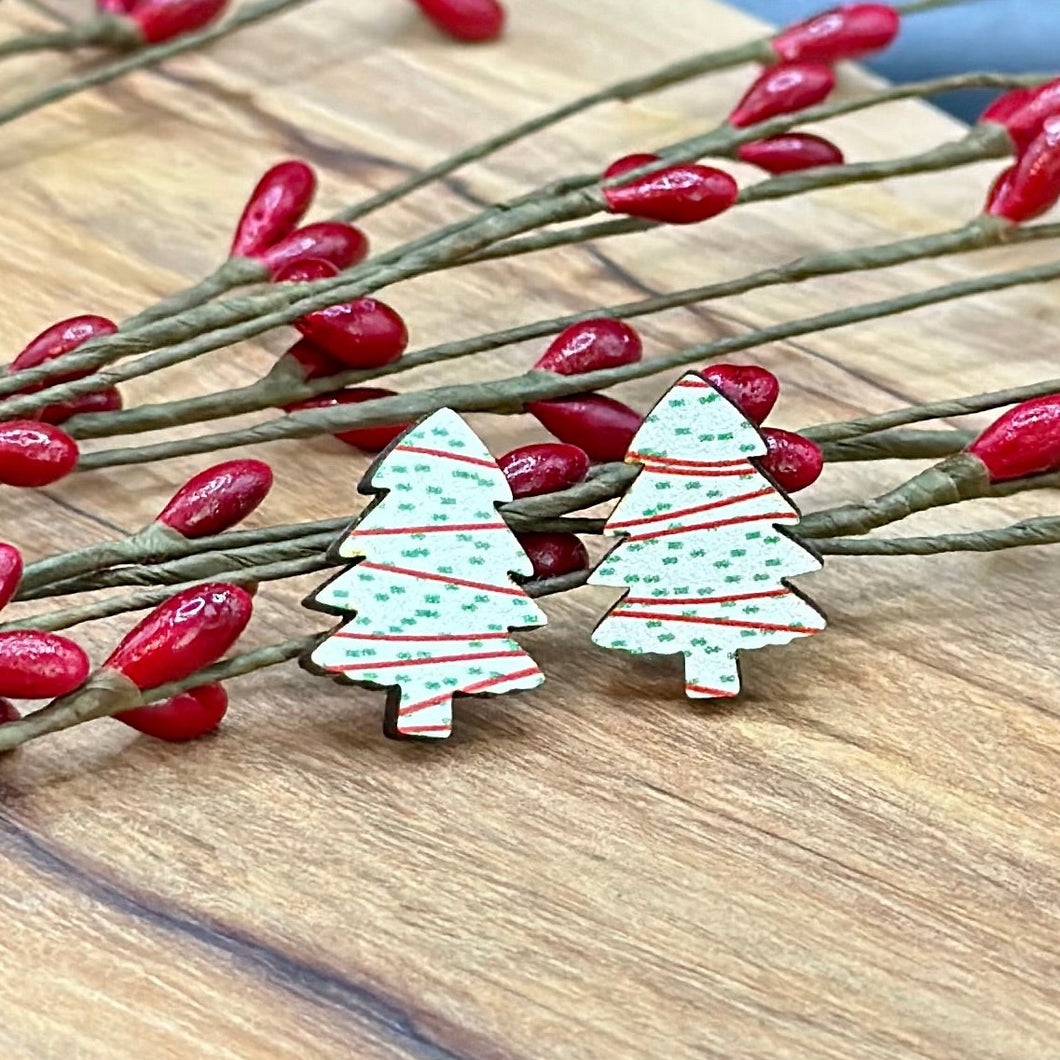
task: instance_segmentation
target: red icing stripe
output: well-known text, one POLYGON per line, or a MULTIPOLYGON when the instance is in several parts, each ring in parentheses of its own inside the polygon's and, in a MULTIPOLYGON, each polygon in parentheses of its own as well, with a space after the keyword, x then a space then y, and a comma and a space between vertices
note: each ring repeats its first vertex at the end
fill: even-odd
POLYGON ((330 672, 351 672, 357 670, 372 670, 393 667, 411 666, 431 664, 439 664, 511 657, 525 657, 525 652, 518 650, 484 653, 468 653, 456 655, 402 660, 384 660, 364 661, 356 663, 328 668, 330 672))
POLYGON ((758 474, 754 468, 741 462, 740 466, 724 467, 713 467, 709 464, 694 468, 690 467, 680 467, 649 463, 643 463, 644 470, 657 474, 665 474, 685 476, 710 477, 746 477, 758 474))
POLYGON ((745 459, 741 459, 722 461, 698 461, 661 456, 630 451, 625 459, 638 461, 644 463, 650 463, 673 467, 702 468, 723 468, 741 466, 746 466, 749 462, 745 459))
POLYGON ((493 632, 474 635, 440 634, 417 635, 413 634, 404 635, 360 633, 339 631, 331 636, 338 638, 361 640, 404 642, 451 641, 476 641, 494 639, 507 639, 511 635, 507 632, 493 632))
MULTIPOLYGON (((472 694, 509 681, 513 681, 540 673, 539 667, 535 666, 510 674, 484 680, 460 690, 465 693, 472 694)), ((399 709, 398 716, 405 716, 444 702, 452 697, 453 692, 448 692, 399 709)), ((407 729, 401 728, 403 732, 412 731, 407 729)))
POLYGON ((461 579, 448 575, 412 570, 365 561, 357 565, 356 569, 368 569, 408 576, 417 579, 442 582, 477 589, 515 596, 526 596, 524 590, 511 586, 500 586, 461 579))
POLYGON ((691 598, 672 596, 665 598, 626 597, 621 602, 622 606, 634 605, 650 605, 657 604, 669 606, 688 604, 705 604, 738 602, 750 600, 780 597, 791 594, 791 590, 784 588, 775 590, 725 596, 691 598))
POLYGON ((766 487, 757 491, 739 495, 729 498, 704 504, 699 506, 643 518, 609 523, 607 528, 611 530, 623 527, 645 525, 657 522, 667 521, 759 498, 776 493, 771 487, 766 487))
POLYGON ((701 693, 714 698, 734 698, 739 692, 728 690, 723 690, 692 684, 686 682, 686 691, 701 693))
POLYGON ((609 617, 696 623, 741 628, 755 629, 763 631, 777 631, 810 634, 817 631, 807 627, 760 623, 700 616, 691 616, 654 612, 626 611, 615 609, 609 617))
POLYGON ((674 528, 639 534, 628 535, 625 540, 631 542, 653 539, 676 534, 689 533, 695 531, 712 529, 752 522, 786 519, 796 522, 797 516, 790 512, 777 512, 735 517, 690 526, 674 528))
POLYGON ((397 445, 394 450, 451 459, 455 461, 468 463, 497 470, 499 470, 494 460, 489 460, 447 451, 407 445, 397 445))
POLYGON ((386 527, 367 529, 354 528, 351 534, 351 538, 367 536, 398 534, 412 534, 450 531, 455 532, 461 532, 487 530, 508 530, 507 525, 499 521, 495 523, 454 524, 388 528, 386 527))
POLYGON ((436 732, 451 732, 451 726, 447 725, 413 726, 407 727, 399 725, 398 731, 406 735, 436 732))

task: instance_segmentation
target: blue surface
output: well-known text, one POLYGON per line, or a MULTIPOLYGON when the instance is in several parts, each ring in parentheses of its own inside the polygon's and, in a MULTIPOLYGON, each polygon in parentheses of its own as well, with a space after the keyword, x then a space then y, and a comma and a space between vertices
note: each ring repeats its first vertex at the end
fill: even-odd
MULTIPOLYGON (((885 52, 865 64, 892 80, 899 82, 977 70, 993 70, 1005 72, 1050 72, 1060 66, 1060 0, 966 0, 954 6, 907 17, 898 40, 885 52)), ((727 0, 735 6, 780 25, 796 21, 835 5, 826 0, 727 0)), ((972 122, 995 93, 973 90, 936 98, 936 103, 960 117, 972 122)))

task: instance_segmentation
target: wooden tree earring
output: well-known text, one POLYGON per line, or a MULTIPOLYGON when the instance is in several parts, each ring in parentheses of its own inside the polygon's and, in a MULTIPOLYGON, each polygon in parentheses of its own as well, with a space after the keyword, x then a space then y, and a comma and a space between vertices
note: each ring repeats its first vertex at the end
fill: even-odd
POLYGON ((784 578, 821 569, 821 559, 782 530, 799 522, 799 512, 787 497, 752 461, 768 452, 761 435, 751 422, 698 373, 686 374, 651 411, 632 441, 626 460, 643 468, 606 523, 604 534, 623 537, 589 579, 589 584, 622 588, 623 595, 591 634, 594 644, 631 653, 684 654, 686 696, 694 698, 734 697, 741 689, 738 652, 788 642, 823 630, 826 620, 813 604, 789 585, 784 578))
POLYGON ((451 734, 454 694, 496 694, 538 687, 545 679, 541 671, 509 631, 544 626, 548 619, 511 575, 531 576, 532 564, 496 508, 513 497, 506 478, 481 440, 455 411, 443 408, 409 429, 379 456, 360 484, 359 491, 377 497, 349 529, 331 555, 350 566, 307 599, 306 607, 347 616, 347 620, 301 661, 308 670, 354 684, 388 688, 384 732, 391 738, 445 738, 451 734))

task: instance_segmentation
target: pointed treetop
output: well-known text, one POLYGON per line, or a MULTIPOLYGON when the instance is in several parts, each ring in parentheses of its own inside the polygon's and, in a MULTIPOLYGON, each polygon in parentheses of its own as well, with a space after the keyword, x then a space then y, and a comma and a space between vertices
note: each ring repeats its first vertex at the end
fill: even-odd
POLYGON ((693 464, 745 460, 766 455, 766 444, 753 424, 698 373, 691 372, 683 376, 649 413, 634 438, 626 461, 648 463, 652 457, 693 464))
POLYGON ((448 408, 441 408, 409 429, 371 470, 365 484, 372 490, 383 490, 420 483, 427 487, 438 485, 429 474, 411 475, 409 462, 416 461, 411 467, 438 470, 449 464, 458 465, 460 471, 478 487, 489 491, 494 501, 499 503, 513 500, 508 481, 485 445, 459 414, 448 408))

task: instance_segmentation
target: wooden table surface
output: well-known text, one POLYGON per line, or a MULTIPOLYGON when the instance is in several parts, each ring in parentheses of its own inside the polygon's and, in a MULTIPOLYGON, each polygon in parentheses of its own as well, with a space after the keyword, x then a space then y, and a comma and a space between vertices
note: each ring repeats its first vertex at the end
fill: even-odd
MULTIPOLYGON (((592 648, 586 634, 613 594, 586 588, 545 603, 552 625, 524 637, 551 679, 530 695, 461 701, 451 743, 416 747, 381 738, 382 694, 336 687, 290 666, 241 681, 222 732, 190 746, 162 746, 107 720, 27 747, 2 762, 0 960, 4 989, 2 1058, 485 1060, 667 1058, 862 1060, 1060 1057, 1060 818, 1056 551, 927 559, 838 559, 802 584, 831 616, 827 634, 745 660, 746 697, 721 706, 684 700, 677 659, 638 660, 592 648)), ((425 27, 405 0, 321 0, 197 55, 84 95, 5 128, 0 243, 5 283, 0 335, 9 354, 47 323, 79 311, 124 316, 207 272, 224 252, 232 223, 258 173, 282 156, 301 155, 321 169, 320 217, 480 136, 633 71, 758 33, 755 23, 710 0, 511 0, 511 34, 498 46, 459 48, 425 27)), ((950 228, 975 212, 996 165, 748 208, 693 230, 668 231, 406 283, 387 296, 409 319, 416 345, 730 276, 803 253, 950 228)), ((1056 375, 1057 288, 1038 288, 978 299, 753 351, 785 384, 775 423, 791 427, 1056 375)), ((722 117, 749 75, 746 69, 587 115, 370 219, 374 243, 384 247, 493 198, 706 128, 722 117)), ((1 534, 35 556, 136 528, 207 458, 79 476, 41 493, 5 491, 1 534)), ((767 291, 645 321, 648 353, 1052 255, 1042 245, 767 291)), ((254 524, 355 513, 362 457, 328 439, 262 448, 279 481, 254 524)), ((909 102, 832 123, 830 132, 854 160, 910 153, 962 132, 940 112, 909 102)), ((287 331, 127 388, 129 403, 252 380, 292 338, 287 331)), ((297 602, 319 579, 263 588, 245 645, 267 644, 320 626, 297 602)), ((918 528, 990 526, 1058 508, 1052 494, 962 506, 910 522, 918 528)), ((832 467, 801 502, 809 510, 899 482, 901 466, 832 467)), ((10 99, 69 70, 70 58, 8 61, 1 81, 10 99)), ((528 418, 473 418, 496 452, 540 436, 528 418)), ((535 358, 540 343, 480 358, 479 372, 502 374, 535 358)), ((12 0, 0 8, 5 34, 46 24, 41 13, 12 0)), ((113 620, 78 633, 98 660, 128 622, 113 620)), ((400 386, 466 377, 462 363, 399 378, 400 386)), ((652 378, 618 392, 644 408, 665 388, 652 378)), ((85 0, 50 0, 59 11, 84 11, 85 0)), ((845 69, 845 90, 867 82, 845 69)))

